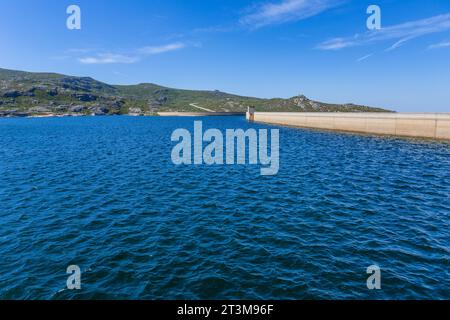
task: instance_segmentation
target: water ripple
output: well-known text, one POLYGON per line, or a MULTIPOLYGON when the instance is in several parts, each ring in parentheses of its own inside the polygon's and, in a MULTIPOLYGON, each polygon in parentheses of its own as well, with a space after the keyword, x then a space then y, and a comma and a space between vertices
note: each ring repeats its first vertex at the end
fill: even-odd
MULTIPOLYGON (((199 166, 175 167, 170 160, 172 130, 179 128, 193 128, 193 118, 148 118, 111 117, 72 119, 0 119, 0 254, 0 299, 376 299, 450 299, 449 242, 450 186, 450 145, 431 141, 363 136, 287 128, 280 128, 281 146, 280 173, 274 177, 260 177, 258 168, 250 166, 199 166), (373 292, 366 289, 366 268, 374 263, 382 268, 382 291, 373 292), (82 270, 82 291, 65 290, 67 265, 78 264, 82 270)), ((205 127, 226 128, 271 128, 264 125, 250 124, 240 117, 202 118, 205 127)))

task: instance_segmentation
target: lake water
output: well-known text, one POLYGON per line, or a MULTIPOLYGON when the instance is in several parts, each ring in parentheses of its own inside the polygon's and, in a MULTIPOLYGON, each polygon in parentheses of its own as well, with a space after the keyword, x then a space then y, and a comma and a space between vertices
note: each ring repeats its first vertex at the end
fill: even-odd
POLYGON ((171 161, 171 132, 177 128, 193 129, 193 120, 203 120, 205 128, 278 128, 264 125, 247 123, 243 117, 176 118, 87 117, 83 118, 35 119, 0 119, 0 299, 353 299, 450 299, 450 144, 430 141, 344 134, 280 127, 280 170, 277 176, 261 176, 259 166, 174 166, 171 161), (80 266, 82 273, 82 290, 66 291, 66 268, 73 264, 80 266), (368 291, 366 268, 377 264, 381 269, 382 290, 368 291))

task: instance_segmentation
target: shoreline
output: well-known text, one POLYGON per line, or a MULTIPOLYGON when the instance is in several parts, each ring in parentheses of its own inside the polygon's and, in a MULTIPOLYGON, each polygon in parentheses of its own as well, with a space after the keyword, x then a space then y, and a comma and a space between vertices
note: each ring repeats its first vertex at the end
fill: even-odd
POLYGON ((53 118, 76 117, 82 117, 119 116, 142 117, 159 117, 157 116, 166 117, 195 117, 218 116, 240 116, 245 117, 246 113, 244 112, 159 112, 154 114, 55 114, 51 113, 47 114, 42 114, 28 115, 19 113, 15 115, 8 115, 4 116, 0 115, 0 119, 3 118, 53 118))
POLYGON ((141 117, 147 117, 158 116, 156 115, 144 115, 122 114, 105 114, 99 115, 91 114, 93 115, 85 114, 43 114, 41 115, 14 115, 0 116, 0 119, 4 119, 9 118, 9 119, 32 118, 54 118, 85 117, 101 117, 120 116, 141 117))

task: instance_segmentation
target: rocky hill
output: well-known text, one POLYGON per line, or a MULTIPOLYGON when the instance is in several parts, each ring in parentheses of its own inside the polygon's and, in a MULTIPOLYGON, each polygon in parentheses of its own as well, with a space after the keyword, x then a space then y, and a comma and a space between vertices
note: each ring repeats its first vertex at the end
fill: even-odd
POLYGON ((100 82, 88 77, 76 77, 50 73, 34 73, 0 69, 0 116, 34 116, 54 114, 59 115, 117 115, 121 114, 140 115, 153 115, 160 111, 178 111, 193 112, 198 111, 202 108, 218 112, 245 112, 248 106, 255 106, 257 111, 333 112, 386 112, 386 110, 351 104, 340 105, 323 103, 311 100, 302 95, 287 99, 263 99, 239 96, 218 91, 199 91, 174 89, 152 84, 124 85, 111 85, 100 82))

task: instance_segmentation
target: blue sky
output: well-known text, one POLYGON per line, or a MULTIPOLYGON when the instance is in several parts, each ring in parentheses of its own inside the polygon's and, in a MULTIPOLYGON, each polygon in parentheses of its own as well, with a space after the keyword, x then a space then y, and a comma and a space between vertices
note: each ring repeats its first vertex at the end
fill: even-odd
POLYGON ((450 0, 270 0, 264 1, 242 0, 155 0, 149 1, 97 0, 2 0, 0 14, 0 67, 31 71, 49 71, 80 76, 88 76, 113 84, 129 84, 149 82, 177 88, 218 90, 244 95, 262 97, 290 97, 301 93, 313 99, 328 102, 345 103, 349 102, 389 108, 405 112, 450 112, 450 0), (382 30, 369 32, 366 25, 367 7, 372 4, 380 5, 382 17, 382 30), (73 3, 81 8, 82 30, 68 30, 66 26, 66 8, 73 3))

